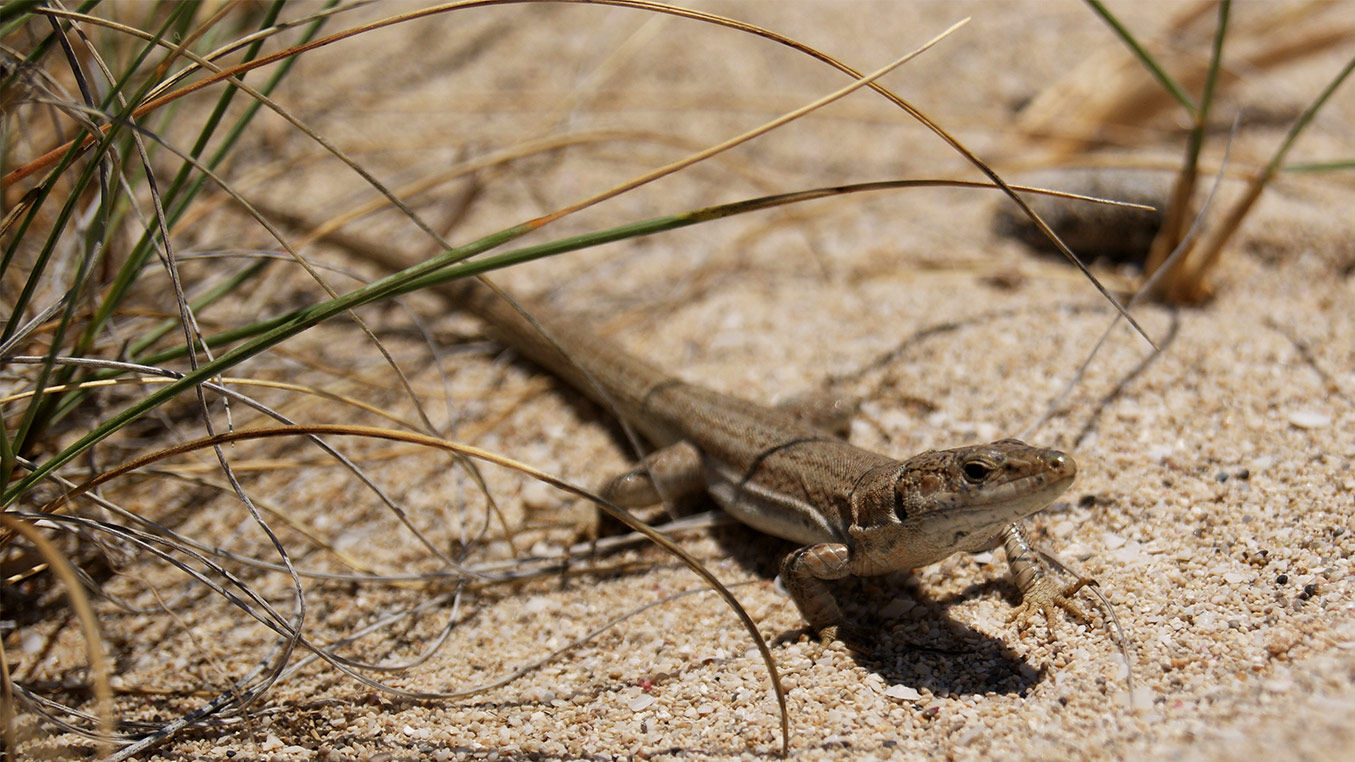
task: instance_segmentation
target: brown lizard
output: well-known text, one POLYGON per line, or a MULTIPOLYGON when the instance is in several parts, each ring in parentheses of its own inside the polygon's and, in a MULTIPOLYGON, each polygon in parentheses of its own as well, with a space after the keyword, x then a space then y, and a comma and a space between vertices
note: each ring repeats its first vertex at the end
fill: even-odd
POLYGON ((922 567, 960 551, 976 552, 1004 545, 1011 572, 1024 598, 1014 618, 1025 622, 1033 611, 1052 617, 1055 605, 1082 616, 1069 597, 1085 580, 1065 588, 1052 577, 1030 545, 1018 521, 1046 507, 1072 483, 1077 469, 1070 455, 1012 439, 922 454, 900 461, 862 449, 786 410, 768 407, 681 381, 604 340, 579 324, 540 305, 530 305, 531 321, 493 290, 470 278, 451 285, 443 293, 490 324, 491 333, 624 419, 658 448, 637 468, 610 482, 603 495, 626 508, 649 505, 705 489, 726 512, 755 529, 803 545, 786 557, 780 569, 784 585, 806 621, 825 644, 837 638, 855 650, 868 650, 871 633, 846 621, 826 581, 922 567))

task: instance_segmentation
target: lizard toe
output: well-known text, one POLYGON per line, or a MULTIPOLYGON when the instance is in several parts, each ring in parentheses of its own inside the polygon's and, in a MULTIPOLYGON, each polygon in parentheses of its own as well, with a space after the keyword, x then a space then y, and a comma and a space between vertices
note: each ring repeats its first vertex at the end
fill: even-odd
POLYGON ((1084 623, 1091 621, 1072 597, 1079 589, 1096 582, 1087 578, 1081 578, 1067 586, 1060 585, 1057 581, 1049 577, 1043 577, 1025 591, 1021 605, 1016 608, 1008 619, 1008 623, 1016 623, 1019 630, 1027 631, 1038 613, 1044 618, 1050 639, 1056 639, 1055 624, 1060 609, 1084 623))

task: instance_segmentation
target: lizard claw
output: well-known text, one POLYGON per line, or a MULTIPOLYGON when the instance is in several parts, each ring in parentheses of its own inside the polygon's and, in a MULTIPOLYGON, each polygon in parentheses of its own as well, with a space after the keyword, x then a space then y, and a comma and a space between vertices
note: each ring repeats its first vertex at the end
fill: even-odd
POLYGON ((1056 638, 1054 624, 1057 618, 1057 609, 1062 609, 1083 623, 1089 622, 1089 618, 1071 597, 1083 587, 1097 584, 1094 580, 1084 577, 1065 587, 1051 577, 1042 577, 1023 592, 1023 601, 1008 618, 1008 623, 1016 623, 1018 628, 1023 631, 1029 627, 1037 613, 1043 615, 1051 640, 1056 638))

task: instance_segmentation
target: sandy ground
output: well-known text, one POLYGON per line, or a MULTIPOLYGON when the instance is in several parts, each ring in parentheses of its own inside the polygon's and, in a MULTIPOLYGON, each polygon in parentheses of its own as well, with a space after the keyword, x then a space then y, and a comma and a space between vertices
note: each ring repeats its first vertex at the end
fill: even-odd
MULTIPOLYGON (((1070 269, 993 232, 991 191, 919 189, 836 198, 612 245, 517 269, 501 281, 575 311, 637 354, 718 389, 769 402, 827 388, 865 401, 852 441, 895 456, 1014 435, 1072 452, 1081 472, 1068 494, 1029 523, 1041 542, 1100 583, 1128 637, 1134 689, 1105 614, 1021 632, 1006 622, 1015 598, 1000 553, 956 557, 916 573, 843 585, 852 616, 879 628, 878 652, 863 658, 798 637, 795 607, 769 583, 788 545, 735 526, 692 534, 681 543, 730 584, 767 638, 789 695, 793 759, 1106 759, 1341 758, 1355 753, 1355 537, 1351 493, 1355 486, 1355 298, 1348 176, 1284 176, 1262 199, 1212 278, 1217 297, 1200 308, 1139 307, 1135 314, 1165 351, 1148 365, 1148 345, 1121 327, 1050 420, 1035 425, 1111 320, 1111 309, 1070 269)), ((845 78, 795 52, 724 29, 617 8, 533 6, 467 10, 383 30, 307 55, 277 99, 395 188, 466 160, 549 136, 574 136, 569 149, 531 155, 496 169, 413 196, 414 207, 458 242, 540 215, 756 125, 841 86, 845 78)), ((325 666, 306 666, 271 689, 246 721, 187 732, 143 759, 500 759, 726 758, 773 755, 781 741, 766 669, 732 612, 713 595, 699 594, 650 608, 516 682, 464 699, 414 700, 383 693, 325 666)), ((1069 155, 1050 136, 1085 135, 1080 105, 1104 94, 1119 50, 1105 27, 1078 3, 702 3, 807 42, 868 71, 969 15, 970 25, 885 81, 1006 173, 1108 158, 1170 167, 1181 154, 1180 114, 1147 108, 1096 134, 1104 143, 1069 155), (1050 92, 1067 96, 1048 123, 1031 114, 1050 92)), ((442 431, 591 486, 632 458, 606 414, 481 339, 479 323, 418 295, 398 309, 364 309, 442 431)), ((387 664, 425 659, 396 674, 366 673, 410 691, 454 691, 476 686, 569 642, 626 610, 702 584, 687 569, 648 547, 601 560, 637 568, 468 592, 344 647, 344 655, 387 664)), ((949 148, 876 95, 863 92, 726 155, 555 224, 529 241, 791 189, 903 177, 978 177, 949 148)), ((150 612, 139 617, 106 608, 105 636, 117 660, 120 716, 164 721, 197 708, 271 653, 272 634, 158 564, 129 563, 109 588, 150 612)), ((291 467, 251 474, 250 491, 372 572, 433 572, 445 566, 350 476, 309 448, 240 447, 237 458, 289 457, 291 467)), ((1260 165, 1305 103, 1342 65, 1350 44, 1269 68, 1241 64, 1247 54, 1312 22, 1251 2, 1236 7, 1235 59, 1205 162, 1216 169, 1229 121, 1246 110, 1230 159, 1242 170, 1260 165)), ((318 221, 372 196, 362 182, 274 117, 265 117, 230 172, 247 196, 318 221)), ((344 447, 390 492, 439 551, 457 554, 486 524, 471 481, 438 452, 347 442, 344 447)), ((414 417, 389 368, 350 322, 334 321, 240 371, 321 385, 414 417)), ((124 484, 114 495, 189 534, 273 561, 239 506, 209 487, 170 478, 124 484)), ((307 580, 308 634, 325 643, 447 591, 307 580)), ((566 541, 559 494, 498 468, 484 473, 510 524, 558 525, 522 535, 520 552, 550 553, 566 541)), ((1122 8, 1131 27, 1187 63, 1207 56, 1207 27, 1167 28, 1175 3, 1122 8)), ((1294 161, 1348 159, 1355 102, 1347 85, 1295 149, 1294 161)), ((281 269, 247 301, 210 317, 220 327, 320 299, 314 284, 281 269)), ((270 246, 261 232, 223 211, 181 233, 196 250, 270 246)), ((346 230, 406 248, 411 261, 432 249, 409 224, 382 212, 346 230)), ((298 420, 392 424, 348 407, 262 393, 298 420)), ((86 745, 72 735, 49 738, 24 719, 32 758, 64 758, 86 745)), ((353 569, 285 527, 298 567, 334 571, 353 569)), ((241 571, 285 613, 292 608, 283 576, 241 571)), ((333 248, 310 247, 309 256, 372 277, 378 270, 333 248)), ((496 521, 473 561, 507 554, 496 521)), ((1355 21, 1355 4, 1324 6, 1326 28, 1355 21)), ((413 7, 397 3, 362 10, 368 18, 413 7)), ((187 419, 170 421, 182 437, 195 434, 187 419)), ((1219 209, 1241 188, 1225 180, 1219 209)))

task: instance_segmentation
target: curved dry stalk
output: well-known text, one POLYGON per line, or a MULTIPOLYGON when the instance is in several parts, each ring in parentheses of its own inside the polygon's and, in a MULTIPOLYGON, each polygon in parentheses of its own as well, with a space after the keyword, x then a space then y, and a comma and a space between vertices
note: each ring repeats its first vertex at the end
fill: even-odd
POLYGON ((580 201, 538 218, 527 224, 533 227, 539 227, 617 196, 623 193, 673 173, 756 138, 844 97, 870 84, 934 46, 969 21, 965 19, 958 22, 909 53, 831 93, 782 115, 740 135, 732 137, 677 161, 651 171, 580 201))
MULTIPOLYGON (((1170 253, 1139 287, 1131 297, 1127 307, 1131 309, 1146 297, 1159 291, 1173 274, 1181 268, 1193 247, 1222 182, 1238 124, 1236 119, 1217 173, 1202 207, 1189 228, 1170 253)), ((1023 430, 1017 437, 1030 436, 1048 421, 1085 376, 1087 370, 1119 322, 1118 315, 1105 329, 1086 357, 1060 392, 1046 406, 1041 416, 1023 430)), ((1124 378, 1103 404, 1118 394, 1128 382, 1139 375, 1162 352, 1159 347, 1153 351, 1124 378)), ((1178 325, 1173 312, 1173 321, 1162 343, 1164 347, 1175 338, 1178 325)), ((1093 416, 1076 439, 1079 444, 1092 427, 1093 416)))
MULTIPOLYGON (((336 459, 376 495, 407 529, 437 558, 449 568, 458 571, 464 571, 463 567, 444 553, 421 531, 416 527, 402 508, 358 466, 318 437, 310 437, 321 449, 336 459)), ((81 358, 57 358, 55 364, 153 374, 164 378, 166 384, 183 377, 180 373, 150 366, 112 361, 81 358)), ((251 398, 220 384, 203 382, 203 388, 247 405, 284 424, 291 425, 296 423, 281 414, 251 398)), ((502 525, 511 545, 513 535, 506 518, 491 499, 489 504, 502 525)), ((5 359, 11 362, 44 362, 49 358, 19 356, 5 359)), ((0 534, 0 548, 4 547, 9 538, 4 534, 0 534)))
MULTIPOLYGON (((593 502, 614 519, 643 534, 652 542, 679 559, 716 591, 735 612, 744 628, 750 633, 767 667, 780 710, 783 752, 789 749, 789 716, 785 693, 769 648, 750 616, 728 589, 706 566, 675 543, 629 513, 588 490, 507 457, 475 447, 427 435, 362 426, 340 425, 299 425, 228 432, 183 443, 145 455, 103 472, 43 506, 39 512, 49 515, 60 505, 118 477, 159 461, 207 447, 217 447, 235 442, 304 435, 350 436, 406 442, 449 451, 511 469, 548 484, 567 493, 593 502)), ((288 645, 306 645, 305 639, 294 625, 289 625, 288 645)), ((280 668, 252 695, 256 697, 281 674, 280 668)), ((436 698, 443 694, 421 694, 417 697, 436 698)), ((59 517, 69 521, 74 517, 59 517)))
MULTIPOLYGON (((394 188, 392 192, 400 198, 410 198, 457 179, 473 175, 484 170, 505 165, 518 160, 575 146, 594 143, 612 143, 620 141, 644 141, 676 148, 692 153, 701 150, 705 146, 669 134, 632 130, 610 130, 602 129, 550 135, 501 148, 457 163, 394 188)), ((360 219, 390 206, 389 199, 379 197, 364 201, 356 201, 346 210, 332 215, 311 229, 294 246, 300 249, 333 234, 340 229, 360 219)), ((255 206, 272 217, 300 225, 301 217, 265 202, 255 202, 255 206)), ((742 174, 744 178, 755 182, 764 181, 748 167, 742 174)))
MULTIPOLYGON (((476 6, 537 2, 541 0, 465 0, 384 19, 297 46, 223 70, 196 83, 143 104, 133 115, 156 108, 215 82, 227 79, 276 111, 333 153, 389 198, 408 218, 445 247, 446 243, 368 173, 264 96, 245 85, 235 75, 368 31, 439 13, 476 6)), ((999 186, 1037 227, 1151 346, 1155 343, 1128 312, 1104 287, 1077 257, 1001 177, 964 145, 920 111, 885 88, 872 81, 867 84, 933 132, 999 186)), ((716 15, 645 0, 576 0, 581 3, 636 8, 719 25, 768 39, 811 56, 862 82, 878 75, 863 76, 860 72, 802 43, 759 27, 716 15)), ((625 184, 597 196, 527 223, 528 229, 534 229, 578 209, 585 208, 633 187, 625 184)), ((57 150, 39 160, 55 161, 57 150)), ((195 56, 195 61, 216 69, 195 56)), ((668 173, 661 169, 655 177, 668 173)), ((949 34, 958 24, 940 36, 949 34)), ((127 30, 137 35, 140 30, 127 30)), ((926 45, 934 45, 939 37, 926 45)))
MULTIPOLYGON (((1001 186, 989 182, 943 178, 867 182, 794 191, 722 205, 693 212, 691 216, 714 218, 857 193, 909 188, 944 187, 1001 190, 1001 186)), ((376 265, 389 272, 398 272, 409 265, 409 258, 384 245, 344 233, 330 220, 312 220, 278 210, 273 217, 305 231, 303 240, 310 242, 318 241, 337 246, 349 254, 376 265)), ((1020 192, 1132 209, 1153 210, 1151 206, 1035 186, 1011 185, 1011 189, 1020 192)), ((461 307, 455 282, 437 282, 428 287, 450 298, 452 308, 461 307)))
MULTIPOLYGON (((579 566, 581 562, 648 541, 639 531, 574 544, 556 556, 517 556, 508 560, 490 561, 458 568, 424 572, 395 573, 366 571, 363 564, 326 544, 342 562, 361 573, 330 572, 297 567, 298 576, 317 580, 356 583, 378 583, 402 587, 428 588, 434 582, 460 581, 471 591, 547 577, 622 573, 653 565, 643 561, 630 561, 619 564, 579 566)), ((116 504, 101 494, 88 492, 81 497, 125 520, 145 527, 147 531, 203 555, 219 557, 244 566, 275 573, 286 573, 284 566, 234 552, 196 540, 116 504)), ((733 524, 733 518, 719 511, 709 511, 680 518, 653 527, 655 531, 671 536, 733 524)), ((65 492, 77 489, 76 483, 57 475, 52 478, 65 492)), ((229 490, 228 486, 200 479, 195 481, 223 491, 229 490)), ((260 508, 287 522, 287 516, 261 503, 260 508)), ((20 458, 20 464, 31 469, 34 464, 20 458)), ((294 526, 299 531, 306 533, 302 527, 294 526)))
MULTIPOLYGON (((88 666, 96 703, 96 711, 101 732, 110 735, 113 727, 112 710, 112 691, 109 679, 109 665, 95 616, 77 573, 62 553, 29 522, 5 512, 0 512, 0 523, 8 532, 24 537, 48 563, 49 567, 61 581, 84 637, 88 666)), ((13 688, 7 669, 4 675, 5 691, 8 697, 13 688)))

